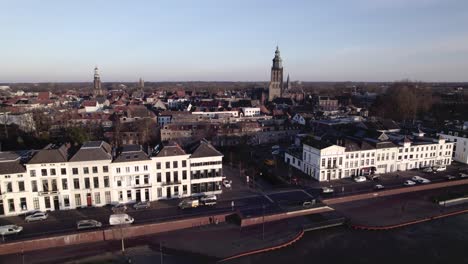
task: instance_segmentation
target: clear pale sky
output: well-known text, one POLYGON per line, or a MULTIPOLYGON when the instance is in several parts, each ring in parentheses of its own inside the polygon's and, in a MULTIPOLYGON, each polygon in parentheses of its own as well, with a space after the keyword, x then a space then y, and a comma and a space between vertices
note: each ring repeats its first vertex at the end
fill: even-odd
POLYGON ((268 81, 276 44, 280 47, 285 74, 290 73, 293 80, 312 81, 390 81, 405 79, 428 81, 468 81, 468 0, 273 0, 170 0, 166 1, 70 0, 0 0, 0 37, 0 82, 92 81, 94 65, 99 65, 102 81, 137 81, 140 76, 147 81, 187 81, 191 80, 214 81, 268 81))

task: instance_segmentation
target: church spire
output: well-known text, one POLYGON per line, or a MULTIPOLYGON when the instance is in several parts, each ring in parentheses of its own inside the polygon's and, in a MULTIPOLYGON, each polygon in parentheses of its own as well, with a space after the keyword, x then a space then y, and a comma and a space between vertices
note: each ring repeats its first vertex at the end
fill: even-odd
POLYGON ((94 71, 94 87, 93 92, 95 96, 97 95, 101 95, 103 94, 101 88, 101 82, 99 72, 99 70, 97 66, 95 66, 94 71))
POLYGON ((280 54, 279 48, 277 45, 275 53, 275 57, 273 59, 273 68, 276 69, 280 69, 284 68, 282 66, 282 60, 280 54))

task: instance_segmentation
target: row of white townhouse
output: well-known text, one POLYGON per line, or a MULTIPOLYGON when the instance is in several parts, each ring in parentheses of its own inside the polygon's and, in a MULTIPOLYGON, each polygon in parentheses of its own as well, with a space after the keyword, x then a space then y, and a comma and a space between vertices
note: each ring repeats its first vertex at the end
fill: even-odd
POLYGON ((177 144, 166 145, 159 151, 148 154, 138 145, 125 146, 114 152, 109 144, 103 141, 86 142, 72 156, 66 145, 57 147, 50 145, 45 148, 34 153, 29 160, 23 162, 21 157, 13 152, 0 152, 0 216, 18 215, 31 210, 41 210, 45 211, 73 209, 82 207, 99 206, 120 203, 128 203, 186 197, 194 195, 213 194, 221 194, 222 170, 222 154, 206 141, 202 140, 191 149, 188 153, 177 144))
POLYGON ((285 153, 285 162, 307 174, 319 181, 326 181, 363 175, 389 173, 387 172, 404 171, 419 168, 441 165, 450 165, 452 161, 453 142, 448 142, 443 137, 435 138, 426 138, 423 134, 415 135, 411 138, 407 136, 403 137, 392 135, 392 141, 384 132, 378 139, 364 138, 366 139, 346 138, 337 140, 336 144, 321 140, 310 138, 303 142, 302 149, 285 153))

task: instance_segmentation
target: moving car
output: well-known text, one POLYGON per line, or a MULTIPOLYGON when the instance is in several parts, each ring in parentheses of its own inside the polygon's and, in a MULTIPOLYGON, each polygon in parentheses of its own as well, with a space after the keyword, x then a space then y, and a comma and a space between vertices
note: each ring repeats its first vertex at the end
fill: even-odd
POLYGON ((302 204, 303 207, 306 208, 307 208, 311 207, 316 204, 316 203, 315 199, 308 201, 304 201, 302 204))
POLYGON ((77 229, 80 230, 87 229, 98 228, 102 226, 102 223, 98 221, 94 220, 81 220, 77 222, 77 229))
POLYGON ((431 181, 425 178, 418 176, 413 176, 411 180, 418 183, 425 184, 430 183, 431 181))
POLYGON ((112 214, 109 219, 109 224, 112 225, 133 224, 132 223, 134 222, 134 218, 133 218, 127 214, 112 214))
POLYGON ((3 225, 5 226, 0 226, 0 235, 2 236, 16 234, 20 233, 23 229, 23 227, 15 225, 3 225))
POLYGON ((141 209, 146 209, 150 207, 150 202, 148 201, 141 201, 133 205, 134 209, 138 210, 141 209))
POLYGON ((226 180, 222 180, 224 181, 222 182, 224 187, 227 188, 231 188, 232 187, 231 183, 232 185, 232 181, 228 180, 224 179, 226 180))
POLYGON ((365 182, 366 180, 367 179, 363 176, 358 176, 354 178, 354 181, 357 182, 365 182))
POLYGON ((204 205, 208 205, 213 206, 211 205, 216 205, 217 201, 217 199, 216 195, 207 195, 209 196, 204 196, 200 198, 200 202, 204 205))
POLYGON ((181 201, 178 206, 181 209, 191 208, 195 208, 199 206, 200 205, 200 201, 198 199, 194 198, 189 198, 181 201))
POLYGON ((418 176, 414 176, 410 179, 413 181, 417 182, 422 179, 424 179, 422 177, 418 176))
POLYGON ((122 213, 126 211, 127 210, 127 206, 124 204, 118 203, 120 204, 116 204, 113 208, 112 206, 112 212, 115 213, 122 213))
POLYGON ((385 188, 383 185, 379 184, 378 184, 374 186, 374 189, 377 190, 381 190, 385 188))
POLYGON ((440 166, 438 167, 434 167, 434 170, 438 172, 445 171, 446 171, 446 166, 440 166))
POLYGON ((333 193, 334 191, 334 189, 327 187, 323 187, 321 189, 323 194, 324 193, 333 193))
POLYGON ((456 179, 456 177, 452 175, 446 175, 445 178, 447 180, 452 180, 456 179))
POLYGON ((416 184, 414 181, 410 180, 406 180, 403 184, 406 186, 411 186, 416 184))
POLYGON ((459 177, 462 178, 468 178, 468 174, 466 173, 459 173, 459 177))

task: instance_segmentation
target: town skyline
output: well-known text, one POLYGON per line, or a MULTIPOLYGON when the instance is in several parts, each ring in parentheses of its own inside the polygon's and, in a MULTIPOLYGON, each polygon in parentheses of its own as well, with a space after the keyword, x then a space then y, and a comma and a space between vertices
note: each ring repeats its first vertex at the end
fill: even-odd
POLYGON ((182 1, 174 3, 143 1, 137 4, 133 3, 101 1, 92 5, 55 1, 45 3, 32 1, 7 4, 8 12, 0 21, 10 26, 1 30, 8 40, 0 43, 4 63, 0 66, 0 82, 70 82, 90 80, 90 70, 97 64, 102 72, 103 81, 127 81, 142 78, 148 81, 268 81, 271 56, 276 46, 280 47, 284 60, 285 74, 290 73, 292 80, 311 81, 393 81, 407 79, 429 82, 467 82, 465 73, 468 66, 468 30, 463 25, 468 24, 468 4, 458 0, 376 1, 358 0, 353 2, 337 1, 325 3, 308 3, 300 0, 287 3, 266 1, 225 3, 206 1, 194 3, 182 1))

